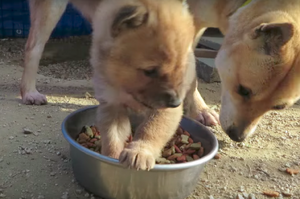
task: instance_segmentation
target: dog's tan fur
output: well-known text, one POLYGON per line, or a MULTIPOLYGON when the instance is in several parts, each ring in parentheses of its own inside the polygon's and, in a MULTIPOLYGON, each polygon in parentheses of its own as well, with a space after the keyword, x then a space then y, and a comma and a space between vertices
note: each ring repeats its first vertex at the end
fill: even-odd
POLYGON ((97 125, 102 135, 102 154, 118 159, 127 167, 144 170, 154 168, 155 160, 160 154, 161 150, 174 133, 180 122, 183 112, 183 103, 178 104, 173 107, 169 105, 169 95, 183 102, 190 89, 191 97, 194 91, 191 87, 192 82, 196 80, 194 58, 192 45, 194 36, 194 29, 193 20, 187 8, 183 7, 179 0, 114 0, 103 0, 92 20, 103 23, 94 23, 91 56, 91 61, 94 71, 94 83, 96 98, 101 102, 98 108, 97 117, 97 125), (129 115, 132 110, 141 114, 145 119, 137 129, 133 141, 124 150, 124 144, 131 131, 129 115), (158 70, 149 77, 144 71, 158 70))
POLYGON ((299 35, 300 27, 300 0, 294 0, 287 2, 283 0, 254 0, 244 7, 241 7, 246 0, 213 0, 209 1, 199 0, 188 0, 196 21, 196 31, 198 31, 198 39, 207 27, 216 27, 220 29, 225 36, 223 44, 216 58, 216 64, 222 83, 222 100, 220 118, 222 127, 232 140, 238 141, 242 141, 254 132, 259 121, 263 114, 270 110, 286 108, 292 105, 299 99, 300 93, 300 80, 299 76, 300 66, 299 50, 300 46, 300 39, 299 35), (251 94, 246 96, 247 92, 251 94))

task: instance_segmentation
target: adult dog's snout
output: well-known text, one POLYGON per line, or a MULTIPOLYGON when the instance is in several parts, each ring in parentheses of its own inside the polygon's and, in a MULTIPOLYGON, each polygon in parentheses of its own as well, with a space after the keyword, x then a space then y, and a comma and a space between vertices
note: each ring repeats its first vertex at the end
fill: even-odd
POLYGON ((233 125, 231 126, 225 130, 226 134, 234 141, 239 142, 243 142, 245 140, 246 136, 247 135, 244 135, 242 130, 241 130, 237 127, 233 125))

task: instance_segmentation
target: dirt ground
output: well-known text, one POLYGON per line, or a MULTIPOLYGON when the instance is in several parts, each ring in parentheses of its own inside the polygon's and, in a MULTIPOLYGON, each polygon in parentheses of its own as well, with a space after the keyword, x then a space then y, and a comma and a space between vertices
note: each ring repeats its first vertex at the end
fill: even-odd
MULTIPOLYGON (((42 60, 38 78, 38 89, 48 97, 48 105, 42 106, 27 106, 20 103, 19 85, 23 68, 21 68, 23 47, 25 43, 24 39, 12 40, 0 40, 0 141, 0 198, 11 199, 68 199, 97 198, 83 190, 76 182, 72 173, 71 162, 69 154, 69 146, 61 132, 60 126, 63 119, 73 111, 86 106, 97 104, 96 99, 88 97, 87 92, 93 95, 93 91, 90 79, 91 72, 88 60, 89 39, 78 39, 74 38, 62 41, 53 40, 48 43, 42 60), (22 132, 25 127, 29 129, 34 133, 26 135, 22 132)), ((292 193, 291 199, 300 199, 300 174, 292 176, 284 172, 286 168, 300 169, 300 106, 296 104, 293 108, 278 112, 271 112, 265 115, 254 136, 243 143, 234 143, 221 131, 220 127, 211 128, 219 140, 221 158, 211 160, 207 165, 200 182, 193 194, 187 199, 235 199, 237 194, 254 194, 256 199, 264 199, 262 192, 268 190, 277 191, 281 193, 292 193)), ((220 105, 220 84, 208 84, 201 82, 199 88, 209 106, 218 110, 220 105)))

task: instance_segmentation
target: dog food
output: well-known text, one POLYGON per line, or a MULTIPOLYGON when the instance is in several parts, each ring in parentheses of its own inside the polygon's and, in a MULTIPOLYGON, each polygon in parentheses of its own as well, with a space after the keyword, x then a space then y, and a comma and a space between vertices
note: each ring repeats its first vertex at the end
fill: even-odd
MULTIPOLYGON (((199 141, 195 143, 189 133, 182 128, 180 126, 170 141, 166 145, 162 151, 161 156, 156 160, 156 164, 172 164, 188 162, 196 160, 200 158, 204 155, 205 149, 199 141)), ((77 138, 76 141, 83 146, 95 152, 100 153, 101 151, 101 134, 95 126, 89 126, 85 125, 82 129, 77 138)), ((132 141, 132 135, 130 135, 125 143, 125 146, 132 141)))
POLYGON ((272 197, 279 197, 280 193, 275 191, 267 190, 268 191, 264 191, 263 193, 265 196, 272 197))
POLYGON ((300 171, 299 169, 297 169, 287 168, 286 171, 288 174, 293 175, 297 175, 300 171))

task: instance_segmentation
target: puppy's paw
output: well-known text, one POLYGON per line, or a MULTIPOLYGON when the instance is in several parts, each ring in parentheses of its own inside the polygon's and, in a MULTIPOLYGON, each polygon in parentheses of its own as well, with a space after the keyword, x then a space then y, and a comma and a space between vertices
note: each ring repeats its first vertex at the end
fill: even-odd
POLYGON ((134 169, 139 170, 148 170, 152 169, 155 165, 155 159, 153 151, 148 147, 142 144, 138 143, 138 141, 130 143, 122 152, 121 152, 119 160, 121 164, 123 164, 125 167, 134 169))
POLYGON ((207 107, 207 108, 199 110, 197 115, 195 119, 204 125, 209 126, 213 126, 219 124, 220 124, 219 119, 219 114, 218 114, 213 110, 207 107))
POLYGON ((105 146, 107 145, 102 143, 101 152, 101 154, 106 156, 109 157, 116 159, 119 159, 120 155, 120 154, 122 151, 124 147, 120 144, 116 144, 108 146, 105 146))
POLYGON ((35 92, 29 92, 25 93, 22 97, 22 102, 27 105, 43 105, 47 104, 47 100, 46 96, 42 94, 37 91, 33 91, 35 92))

